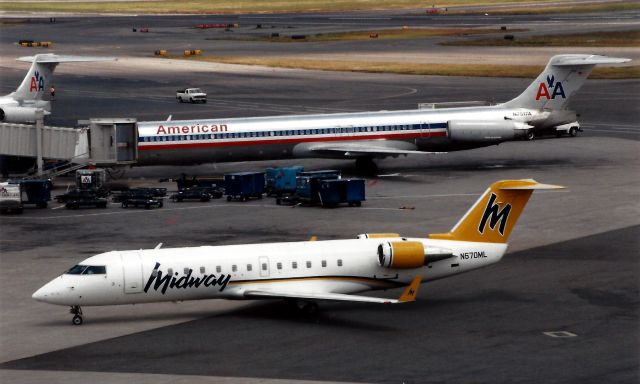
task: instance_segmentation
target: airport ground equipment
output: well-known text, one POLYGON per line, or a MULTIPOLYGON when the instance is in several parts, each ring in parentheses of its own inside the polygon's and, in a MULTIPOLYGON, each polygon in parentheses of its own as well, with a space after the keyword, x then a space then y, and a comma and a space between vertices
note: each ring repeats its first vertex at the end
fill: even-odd
POLYGON ((138 208, 141 207, 146 209, 150 209, 154 207, 161 208, 163 207, 163 198, 154 196, 152 192, 143 190, 141 191, 135 191, 134 193, 130 193, 120 198, 122 208, 134 207, 138 208))
POLYGON ((349 205, 359 207, 365 199, 365 179, 343 179, 335 179, 321 180, 319 187, 319 196, 320 204, 324 207, 334 207, 345 203, 349 205))
POLYGON ((194 187, 204 187, 213 188, 224 189, 224 177, 214 176, 187 176, 186 174, 182 174, 176 181, 177 186, 178 190, 194 187))
POLYGON ((21 198, 22 194, 22 186, 20 183, 16 183, 2 182, 0 185, 0 213, 4 214, 11 213, 23 213, 23 206, 21 198))
POLYGON ((117 203, 121 203, 126 200, 134 197, 144 195, 148 195, 155 198, 161 198, 167 196, 167 189, 165 188, 139 187, 141 188, 135 188, 116 191, 111 191, 112 202, 117 203))
POLYGON ((235 200, 246 201, 252 198, 256 198, 261 199, 265 189, 265 174, 262 172, 242 172, 238 173, 225 174, 225 192, 228 201, 235 200))
POLYGON ((268 197, 273 195, 278 196, 295 193, 296 189, 296 177, 305 170, 303 166, 293 166, 291 167, 280 167, 266 168, 265 173, 266 185, 265 189, 268 197))
POLYGON ((90 190, 86 190, 76 189, 71 191, 64 195, 64 199, 65 205, 67 209, 76 209, 84 207, 107 208, 108 200, 104 197, 99 196, 96 191, 90 190))
POLYGON ((103 169, 81 169, 76 171, 76 188, 82 190, 89 190, 97 192, 100 195, 105 196, 108 194, 108 190, 106 186, 106 171, 103 169))
POLYGON ((22 187, 21 199, 23 204, 35 204, 39 208, 46 208, 51 198, 51 191, 53 187, 52 182, 47 179, 24 179, 18 181, 22 187))
POLYGON ((300 172, 296 178, 296 190, 294 194, 282 196, 276 198, 276 204, 281 205, 281 204, 292 205, 296 204, 315 205, 320 203, 320 183, 322 180, 341 179, 341 172, 338 170, 317 170, 319 171, 300 172))
POLYGON ((198 200, 204 202, 209 201, 213 198, 221 198, 223 195, 222 189, 215 187, 193 187, 180 190, 176 193, 171 196, 171 199, 176 202, 181 202, 187 200, 198 200))

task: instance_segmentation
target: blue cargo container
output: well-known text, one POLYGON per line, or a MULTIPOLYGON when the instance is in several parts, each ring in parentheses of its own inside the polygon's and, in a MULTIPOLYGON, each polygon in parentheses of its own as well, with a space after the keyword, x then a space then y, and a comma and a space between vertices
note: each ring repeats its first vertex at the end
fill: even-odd
POLYGON ((227 196, 227 200, 237 199, 244 202, 250 198, 261 198, 265 188, 265 174, 261 172, 241 172, 237 173, 225 174, 224 178, 225 182, 225 193, 227 196))
POLYGON ((291 194, 296 192, 296 177, 305 169, 301 166, 295 166, 291 167, 266 168, 266 191, 269 196, 273 195, 280 196, 284 194, 291 194))
POLYGON ((50 180, 46 179, 34 180, 36 179, 26 179, 14 182, 21 184, 22 195, 21 198, 23 204, 34 204, 39 208, 46 208, 51 197, 52 184, 50 180))
POLYGON ((341 176, 341 172, 337 170, 320 170, 322 171, 301 172, 296 179, 296 195, 302 200, 311 203, 319 203, 318 196, 320 181, 330 179, 339 179, 341 176))
POLYGON ((319 196, 320 204, 324 207, 333 207, 345 202, 350 206, 361 206, 361 202, 365 200, 365 179, 334 179, 332 180, 321 180, 319 188, 319 196))

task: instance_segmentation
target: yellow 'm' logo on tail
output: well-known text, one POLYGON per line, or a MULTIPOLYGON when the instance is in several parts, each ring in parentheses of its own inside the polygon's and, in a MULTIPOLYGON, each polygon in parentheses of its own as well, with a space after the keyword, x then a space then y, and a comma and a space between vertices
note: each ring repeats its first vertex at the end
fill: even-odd
POLYGON ((552 185, 541 184, 533 180, 504 180, 493 183, 489 188, 455 226, 449 233, 441 234, 430 234, 428 238, 451 240, 481 242, 506 243, 509 236, 515 224, 534 190, 541 189, 559 189, 564 187, 552 185))

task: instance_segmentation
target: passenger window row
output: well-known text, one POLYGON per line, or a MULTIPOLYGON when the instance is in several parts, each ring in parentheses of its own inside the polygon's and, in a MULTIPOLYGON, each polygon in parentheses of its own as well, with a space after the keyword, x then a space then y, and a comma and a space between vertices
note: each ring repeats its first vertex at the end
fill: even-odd
MULTIPOLYGON (((261 263, 261 268, 264 272, 268 270, 268 263, 261 263)), ((251 272, 253 269, 253 264, 246 264, 246 272, 251 272)), ((291 264, 291 269, 298 269, 298 263, 294 260, 291 264)), ((283 262, 277 262, 275 267, 279 270, 283 269, 283 262)), ((238 267, 235 263, 231 267, 231 272, 238 272, 238 267)), ((343 263, 342 259, 338 259, 335 264, 339 267, 343 267, 343 263)), ((202 265, 199 269, 201 274, 206 274, 206 268, 202 265)), ((217 273, 222 273, 222 267, 217 265, 215 269, 217 273)), ((327 268, 327 261, 322 259, 321 264, 323 268, 327 268)), ((312 268, 312 261, 306 261, 306 268, 312 268)), ((186 276, 189 272, 190 268, 186 267, 182 270, 186 276)), ((166 271, 168 275, 173 275, 173 270, 174 269, 170 268, 166 271)), ((78 273, 71 273, 71 269, 70 271, 66 273, 73 274, 80 274, 78 273)), ((96 266, 91 268, 97 268, 96 266)), ((75 268, 80 266, 76 266, 75 268)))
POLYGON ((140 142, 186 141, 199 140, 224 139, 254 138, 265 137, 299 136, 316 135, 327 135, 357 133, 382 132, 403 131, 409 130, 446 128, 448 123, 437 123, 429 124, 423 123, 421 124, 411 124, 395 125, 373 126, 349 127, 312 129, 271 131, 249 132, 240 132, 204 134, 173 135, 157 136, 146 136, 138 138, 140 142))

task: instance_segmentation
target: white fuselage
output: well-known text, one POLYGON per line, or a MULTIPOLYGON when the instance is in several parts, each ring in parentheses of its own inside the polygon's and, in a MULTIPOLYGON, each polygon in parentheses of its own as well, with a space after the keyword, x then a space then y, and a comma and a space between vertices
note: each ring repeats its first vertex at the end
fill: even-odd
MULTIPOLYGON (((480 138, 476 137, 460 140, 451 137, 449 122, 479 122, 482 131, 482 122, 491 122, 519 127, 541 118, 541 112, 534 110, 495 106, 440 109, 428 109, 313 115, 305 115, 176 121, 138 122, 139 165, 162 164, 187 164, 255 160, 313 157, 346 158, 361 156, 337 151, 318 151, 313 148, 325 144, 356 143, 363 146, 372 145, 410 151, 440 152, 467 149, 496 144, 524 136, 527 130, 507 127, 496 134, 495 129, 480 138)), ((384 152, 370 156, 376 158, 385 156, 384 152)))
POLYGON ((34 299, 54 304, 76 306, 88 306, 221 298, 228 299, 243 299, 245 291, 252 290, 309 293, 336 293, 351 294, 366 291, 406 286, 416 277, 421 276, 423 281, 429 281, 472 270, 492 264, 500 260, 507 248, 507 244, 482 243, 423 239, 405 239, 423 243, 427 251, 445 249, 450 250, 454 256, 447 259, 434 262, 419 268, 405 269, 392 269, 379 266, 377 254, 378 246, 385 241, 399 241, 399 238, 276 243, 145 250, 104 253, 88 258, 80 264, 104 269, 104 273, 92 274, 62 274, 33 294, 34 299))

